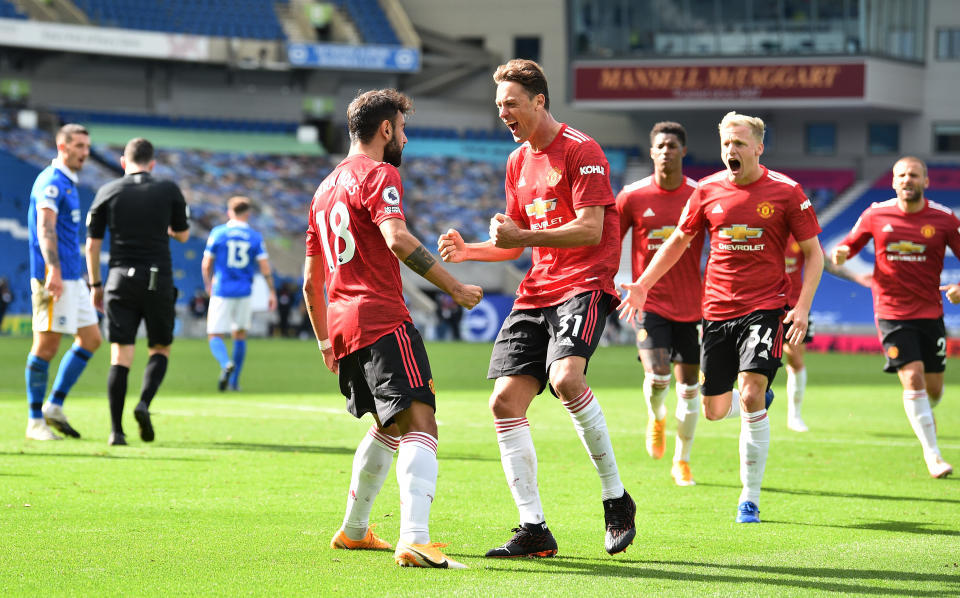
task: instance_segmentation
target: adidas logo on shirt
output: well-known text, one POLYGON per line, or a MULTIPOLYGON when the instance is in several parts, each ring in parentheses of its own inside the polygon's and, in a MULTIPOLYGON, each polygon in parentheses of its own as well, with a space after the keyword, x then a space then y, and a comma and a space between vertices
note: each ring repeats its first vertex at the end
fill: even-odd
POLYGON ((883 232, 893 232, 893 228, 891 224, 887 223, 889 224, 884 225, 881 230, 883 232))
POLYGON ((655 215, 654 211, 650 208, 646 208, 648 209, 643 213, 643 217, 651 217, 655 216, 655 215))
POLYGON ((711 212, 712 213, 723 213, 722 207, 718 204, 711 212))
POLYGON ((573 346, 573 341, 568 337, 563 337, 556 343, 560 346, 573 346))
POLYGON ((526 184, 524 175, 523 177, 522 175, 517 184, 518 187, 522 187, 526 184))

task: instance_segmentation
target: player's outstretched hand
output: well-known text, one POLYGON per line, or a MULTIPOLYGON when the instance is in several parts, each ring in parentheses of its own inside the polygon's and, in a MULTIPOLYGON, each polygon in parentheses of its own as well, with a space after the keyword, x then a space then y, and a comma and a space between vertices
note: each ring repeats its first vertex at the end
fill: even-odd
POLYGON ((848 257, 850 252, 850 248, 845 245, 837 245, 834 249, 831 255, 832 260, 835 265, 840 266, 844 264, 848 257))
POLYGON ((785 334, 785 341, 790 344, 795 345, 800 345, 805 337, 808 329, 808 315, 804 312, 792 308, 786 315, 783 321, 784 324, 792 324, 785 334))
POLYGON ((619 319, 632 322, 642 311, 647 295, 647 290, 638 282, 626 283, 620 286, 626 293, 618 308, 620 312, 619 319))
POLYGON ((947 285, 939 286, 939 290, 946 292, 946 297, 951 304, 955 304, 960 303, 960 284, 951 284, 947 285))
POLYGON ((461 284, 454 292, 451 296, 457 304, 467 309, 471 309, 477 305, 483 298, 483 291, 481 287, 475 285, 461 284))
POLYGON ((460 233, 457 230, 450 228, 447 233, 440 235, 438 242, 438 250, 441 257, 444 262, 453 263, 458 263, 465 260, 465 244, 460 233))
POLYGON ((497 248, 509 249, 519 248, 524 246, 521 239, 522 231, 510 217, 502 213, 498 213, 492 217, 490 221, 489 231, 490 239, 497 248))
POLYGON ((329 369, 328 370, 335 374, 339 374, 339 362, 334 356, 333 348, 331 347, 322 351, 322 354, 325 366, 329 369))

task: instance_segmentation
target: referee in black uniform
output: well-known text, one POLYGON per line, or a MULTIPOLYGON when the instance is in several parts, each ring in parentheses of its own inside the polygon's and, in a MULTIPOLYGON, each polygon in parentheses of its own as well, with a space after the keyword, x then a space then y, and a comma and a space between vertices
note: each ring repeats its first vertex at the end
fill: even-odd
POLYGON ((153 146, 147 139, 135 138, 126 145, 121 161, 126 176, 100 187, 89 212, 87 226, 86 257, 95 307, 102 312, 105 298, 108 323, 108 339, 111 344, 111 366, 108 377, 108 390, 112 427, 109 445, 126 445, 122 417, 126 394, 128 373, 133 359, 135 339, 141 320, 145 322, 148 337, 149 359, 144 374, 140 401, 134 411, 142 441, 149 442, 155 438, 149 411, 150 403, 165 375, 173 336, 177 290, 173 282, 168 236, 185 243, 189 236, 188 211, 184 197, 176 184, 170 181, 154 179, 151 173, 155 165, 153 146), (111 235, 109 272, 105 285, 100 279, 100 253, 104 234, 108 227, 111 235))

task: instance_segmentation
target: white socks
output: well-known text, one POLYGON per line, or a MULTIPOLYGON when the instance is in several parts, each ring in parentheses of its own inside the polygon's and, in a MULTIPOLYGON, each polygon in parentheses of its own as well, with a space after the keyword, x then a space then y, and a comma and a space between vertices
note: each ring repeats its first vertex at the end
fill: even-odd
POLYGON ((429 542, 429 515, 435 492, 438 468, 437 457, 437 439, 429 434, 421 432, 409 432, 401 437, 398 452, 396 471, 400 492, 401 508, 400 541, 415 544, 425 544, 429 542))
POLYGON ((731 402, 727 414, 722 419, 728 419, 741 416, 740 395, 740 391, 735 387, 732 391, 731 402))
POLYGON ((541 523, 545 521, 537 484, 537 458, 531 436, 529 424, 526 418, 505 418, 494 420, 501 457, 501 461, 508 485, 518 509, 521 523, 541 523))
POLYGON ((647 405, 648 411, 648 417, 659 421, 664 419, 668 413, 665 404, 665 399, 671 378, 670 374, 664 375, 660 375, 648 372, 645 372, 643 386, 643 390, 647 405))
POLYGON ((925 390, 903 390, 903 402, 907 417, 917 437, 920 441, 925 456, 936 456, 940 454, 937 444, 936 430, 933 416, 927 394, 925 390))
POLYGON ((619 477, 618 470, 603 413, 591 390, 588 386, 579 396, 568 402, 563 402, 564 407, 568 410, 574 426, 596 469, 601 481, 601 492, 603 500, 622 497, 624 488, 619 477))
POLYGON ((365 537, 369 524, 369 516, 374 502, 386 478, 400 439, 381 432, 374 425, 361 441, 356 451, 353 463, 352 475, 343 525, 344 533, 352 540, 359 541, 365 537))
POLYGON ((766 409, 751 413, 743 412, 741 419, 740 448, 740 473, 743 486, 738 502, 750 501, 758 505, 764 471, 769 448, 770 434, 770 424, 766 409))
POLYGON ((788 420, 801 416, 801 406, 804 396, 807 380, 807 370, 804 368, 800 369, 795 372, 791 369, 787 367, 787 376, 786 389, 788 401, 788 420))
POLYGON ((699 413, 698 399, 700 384, 687 385, 677 381, 676 386, 676 392, 678 400, 675 415, 678 422, 677 428, 674 461, 690 461, 690 455, 699 413))

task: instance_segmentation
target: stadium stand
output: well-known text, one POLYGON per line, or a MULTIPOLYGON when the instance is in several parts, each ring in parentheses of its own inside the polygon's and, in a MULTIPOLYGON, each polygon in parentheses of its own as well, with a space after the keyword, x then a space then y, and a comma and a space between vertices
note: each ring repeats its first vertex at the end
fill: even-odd
POLYGON ((28 16, 20 11, 17 6, 8 0, 0 0, 0 18, 15 19, 25 20, 29 18, 28 16))
POLYGON ((400 40, 389 21, 381 6, 377 0, 332 0, 334 4, 344 11, 356 25, 358 30, 366 43, 373 44, 396 45, 402 45, 400 40))
POLYGON ((163 127, 198 130, 212 130, 263 133, 295 133, 298 126, 297 122, 208 118, 196 117, 176 117, 128 113, 68 110, 62 110, 57 113, 62 122, 99 123, 104 124, 153 127, 163 127))
MULTIPOLYGON (((75 5, 84 12, 91 22, 102 26, 162 32, 169 32, 217 37, 229 37, 270 40, 285 40, 286 36, 274 10, 273 0, 74 0, 75 5)), ((278 0, 284 4, 289 0, 278 0)))
MULTIPOLYGON (((814 301, 812 313, 819 324, 831 326, 841 322, 849 326, 872 329, 873 321, 872 297, 869 291, 851 283, 824 275, 814 301)), ((892 175, 888 172, 878 178, 868 189, 828 222, 821 222, 822 227, 821 242, 828 253, 851 229, 859 216, 872 203, 890 199, 896 196, 891 187, 892 175)), ((949 208, 960 213, 960 166, 930 166, 929 173, 931 184, 924 196, 949 208)), ((868 271, 872 269, 874 262, 873 245, 871 241, 849 264, 850 269, 868 271)), ((960 278, 960 262, 948 254, 944 264, 943 280, 955 281, 960 278)), ((960 317, 946 312, 945 321, 949 329, 960 328, 960 317)))

